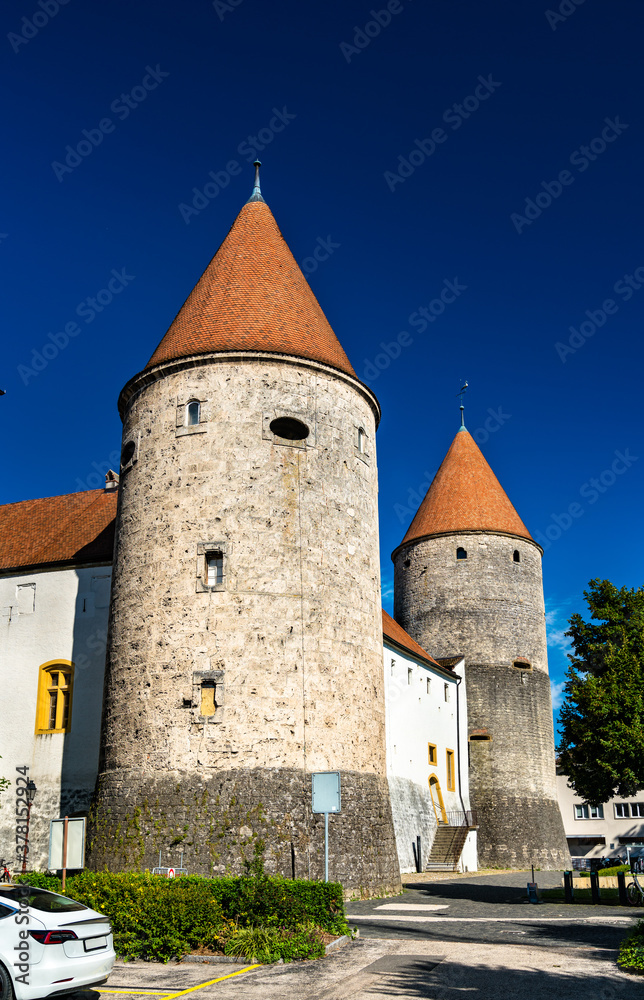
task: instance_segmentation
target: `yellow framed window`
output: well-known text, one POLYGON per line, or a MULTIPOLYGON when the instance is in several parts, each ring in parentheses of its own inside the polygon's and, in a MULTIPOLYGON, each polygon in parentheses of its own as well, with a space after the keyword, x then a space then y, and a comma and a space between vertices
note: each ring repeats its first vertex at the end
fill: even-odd
POLYGON ((446 760, 447 786, 448 790, 453 791, 455 790, 455 779, 454 756, 454 750, 446 749, 446 760))
POLYGON ((70 661, 51 661, 41 666, 39 671, 36 722, 36 734, 53 733, 65 733, 70 731, 71 726, 74 666, 70 661))
POLYGON ((428 742, 428 763, 431 765, 436 765, 438 761, 437 746, 428 742))

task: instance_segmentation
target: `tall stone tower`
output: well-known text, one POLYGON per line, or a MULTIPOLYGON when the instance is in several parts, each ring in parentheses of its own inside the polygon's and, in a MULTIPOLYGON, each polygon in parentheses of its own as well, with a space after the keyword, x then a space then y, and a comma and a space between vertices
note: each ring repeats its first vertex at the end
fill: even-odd
POLYGON ((330 877, 365 895, 401 885, 386 778, 375 434, 380 410, 375 396, 358 378, 283 238, 261 194, 257 175, 253 194, 144 369, 127 383, 120 396, 123 440, 102 743, 103 753, 91 827, 91 865, 137 868, 180 860, 194 873, 238 871, 258 840, 265 840, 267 868, 300 878, 323 875, 323 817, 311 814, 311 771, 341 771, 342 812, 330 819, 330 877))
POLYGON ((535 543, 470 434, 463 425, 454 440, 400 546, 394 551, 394 617, 420 644, 438 658, 460 653, 466 657, 471 800, 478 813, 480 864, 487 866, 525 866, 533 863, 542 868, 559 868, 570 861, 556 794, 553 729, 548 667, 540 547, 535 543))

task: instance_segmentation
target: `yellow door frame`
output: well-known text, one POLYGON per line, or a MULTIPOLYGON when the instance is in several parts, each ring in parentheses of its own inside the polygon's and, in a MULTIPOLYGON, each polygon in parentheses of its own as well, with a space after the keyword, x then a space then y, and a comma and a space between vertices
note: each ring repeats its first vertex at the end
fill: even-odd
POLYGON ((437 822, 442 822, 447 824, 447 818, 442 793, 439 780, 436 774, 432 773, 428 779, 430 794, 437 822), (435 787, 438 799, 438 805, 440 809, 441 816, 439 819, 436 802, 434 796, 434 789, 435 787))

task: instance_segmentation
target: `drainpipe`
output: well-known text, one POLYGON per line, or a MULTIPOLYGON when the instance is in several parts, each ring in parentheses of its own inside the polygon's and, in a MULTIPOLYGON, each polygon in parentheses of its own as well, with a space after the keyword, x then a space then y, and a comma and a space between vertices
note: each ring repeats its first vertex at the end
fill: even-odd
POLYGON ((461 754, 460 731, 460 685, 463 679, 463 678, 457 675, 457 703, 456 708, 457 730, 457 765, 458 777, 459 795, 465 818, 467 820, 467 811, 465 808, 462 792, 461 777, 461 754))

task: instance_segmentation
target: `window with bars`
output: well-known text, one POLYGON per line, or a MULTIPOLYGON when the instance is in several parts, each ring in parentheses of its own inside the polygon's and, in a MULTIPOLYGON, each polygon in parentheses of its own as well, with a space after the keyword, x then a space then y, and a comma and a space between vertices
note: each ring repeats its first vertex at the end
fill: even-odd
POLYGON ((69 662, 51 662, 42 666, 40 670, 36 718, 36 733, 64 733, 69 732, 71 725, 71 718, 73 683, 73 664, 69 662))

